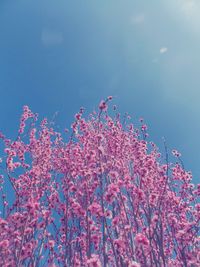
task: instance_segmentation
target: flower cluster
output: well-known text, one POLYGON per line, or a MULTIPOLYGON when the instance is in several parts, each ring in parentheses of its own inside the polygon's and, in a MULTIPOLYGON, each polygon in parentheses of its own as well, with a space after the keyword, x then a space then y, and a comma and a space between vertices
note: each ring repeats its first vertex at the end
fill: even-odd
MULTIPOLYGON (((45 119, 41 123, 26 105, 21 119, 17 139, 13 141, 0 134, 5 146, 4 154, 0 163, 1 169, 0 177, 1 181, 0 194, 2 198, 0 221, 0 266, 8 267, 31 266, 70 266, 77 267, 85 266, 92 267, 109 266, 114 267, 191 266, 195 267, 200 266, 200 241, 199 234, 200 206, 199 202, 200 192, 200 186, 192 184, 192 175, 184 169, 181 163, 162 162, 158 148, 151 142, 147 142, 147 127, 144 123, 140 130, 121 121, 115 107, 116 116, 112 118, 109 114, 108 103, 113 97, 109 97, 99 103, 99 112, 90 114, 88 119, 84 118, 82 109, 75 116, 75 121, 72 125, 73 132, 68 141, 59 133, 52 128, 52 124, 45 119)), ((172 151, 176 157, 180 158, 180 153, 172 151)))

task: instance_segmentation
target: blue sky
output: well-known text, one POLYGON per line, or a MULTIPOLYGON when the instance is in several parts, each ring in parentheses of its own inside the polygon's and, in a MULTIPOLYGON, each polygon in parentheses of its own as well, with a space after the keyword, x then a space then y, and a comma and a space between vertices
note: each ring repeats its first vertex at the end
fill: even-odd
POLYGON ((16 136, 19 117, 24 104, 29 105, 34 112, 38 112, 41 117, 46 116, 51 118, 55 111, 60 111, 56 121, 61 128, 68 127, 79 107, 84 106, 88 112, 92 111, 98 104, 101 99, 111 94, 115 97, 113 103, 118 105, 120 113, 128 112, 136 120, 142 115, 149 127, 150 139, 162 148, 162 139, 164 135, 170 149, 176 148, 181 152, 185 167, 193 172, 195 181, 199 181, 200 171, 200 125, 199 121, 200 109, 200 55, 199 51, 200 43, 200 2, 193 0, 159 0, 145 1, 103 0, 99 1, 77 0, 33 0, 0 0, 0 129, 10 137, 16 136))

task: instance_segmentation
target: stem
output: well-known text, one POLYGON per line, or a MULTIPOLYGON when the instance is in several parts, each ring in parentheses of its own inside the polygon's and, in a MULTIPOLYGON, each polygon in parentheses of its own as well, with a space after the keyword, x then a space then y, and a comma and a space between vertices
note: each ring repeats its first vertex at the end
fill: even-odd
POLYGON ((19 267, 20 266, 20 262, 21 254, 22 250, 25 237, 25 233, 24 235, 26 227, 29 217, 28 215, 24 226, 24 227, 22 235, 22 240, 20 246, 18 257, 16 267, 19 267))

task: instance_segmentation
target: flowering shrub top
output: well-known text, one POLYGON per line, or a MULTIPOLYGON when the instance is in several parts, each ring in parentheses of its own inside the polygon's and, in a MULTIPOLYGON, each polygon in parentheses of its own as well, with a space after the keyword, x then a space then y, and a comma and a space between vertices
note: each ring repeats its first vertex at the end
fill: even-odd
POLYGON ((161 162, 161 156, 154 144, 146 141, 146 125, 142 125, 140 132, 131 125, 122 125, 119 115, 113 118, 108 115, 107 104, 111 97, 100 102, 98 114, 92 113, 87 120, 83 118, 83 108, 75 117, 75 121, 72 125, 73 132, 68 141, 64 141, 64 137, 53 129, 51 124, 45 119, 37 127, 37 115, 32 113, 26 105, 21 119, 18 137, 13 141, 0 134, 5 146, 5 155, 2 159, 1 170, 2 213, 0 219, 0 266, 92 266, 122 266, 133 267, 164 266, 169 267, 178 266, 200 266, 199 236, 200 204, 199 205, 200 185, 193 186, 191 173, 185 171, 180 161, 173 164, 168 162, 168 151, 165 162, 161 162), (5 195, 5 189, 9 183, 11 189, 5 195))

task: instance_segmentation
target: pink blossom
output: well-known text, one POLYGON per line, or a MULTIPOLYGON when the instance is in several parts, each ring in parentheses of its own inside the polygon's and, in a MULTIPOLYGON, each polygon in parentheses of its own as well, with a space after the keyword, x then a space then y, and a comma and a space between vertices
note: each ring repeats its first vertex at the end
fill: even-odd
POLYGON ((141 267, 141 265, 135 261, 131 261, 130 263, 129 261, 128 267, 141 267))
POLYGON ((92 254, 90 259, 87 260, 87 266, 90 267, 101 267, 101 265, 100 261, 98 257, 98 255, 92 254))
POLYGON ((45 266, 123 266, 135 267, 142 266, 186 266, 200 266, 200 258, 199 249, 200 243, 198 229, 200 214, 199 198, 200 194, 200 186, 192 182, 192 174, 184 169, 181 162, 172 163, 163 161, 156 145, 146 139, 147 128, 141 119, 142 129, 138 130, 132 125, 124 125, 118 113, 112 118, 107 111, 108 105, 112 97, 107 97, 105 101, 101 101, 98 112, 92 112, 87 118, 83 118, 83 112, 82 108, 75 116, 75 120, 72 124, 72 131, 70 136, 63 136, 53 128, 46 118, 39 123, 35 114, 26 105, 20 120, 19 133, 15 140, 8 139, 0 134, 4 145, 1 158, 0 191, 1 202, 0 225, 0 266, 16 266, 45 264, 45 266))
POLYGON ((105 101, 103 100, 102 100, 99 105, 99 109, 105 111, 107 110, 107 105, 105 101))
POLYGON ((147 240, 146 236, 141 233, 138 233, 135 237, 135 241, 137 244, 141 244, 145 246, 147 246, 149 243, 148 238, 147 240))

